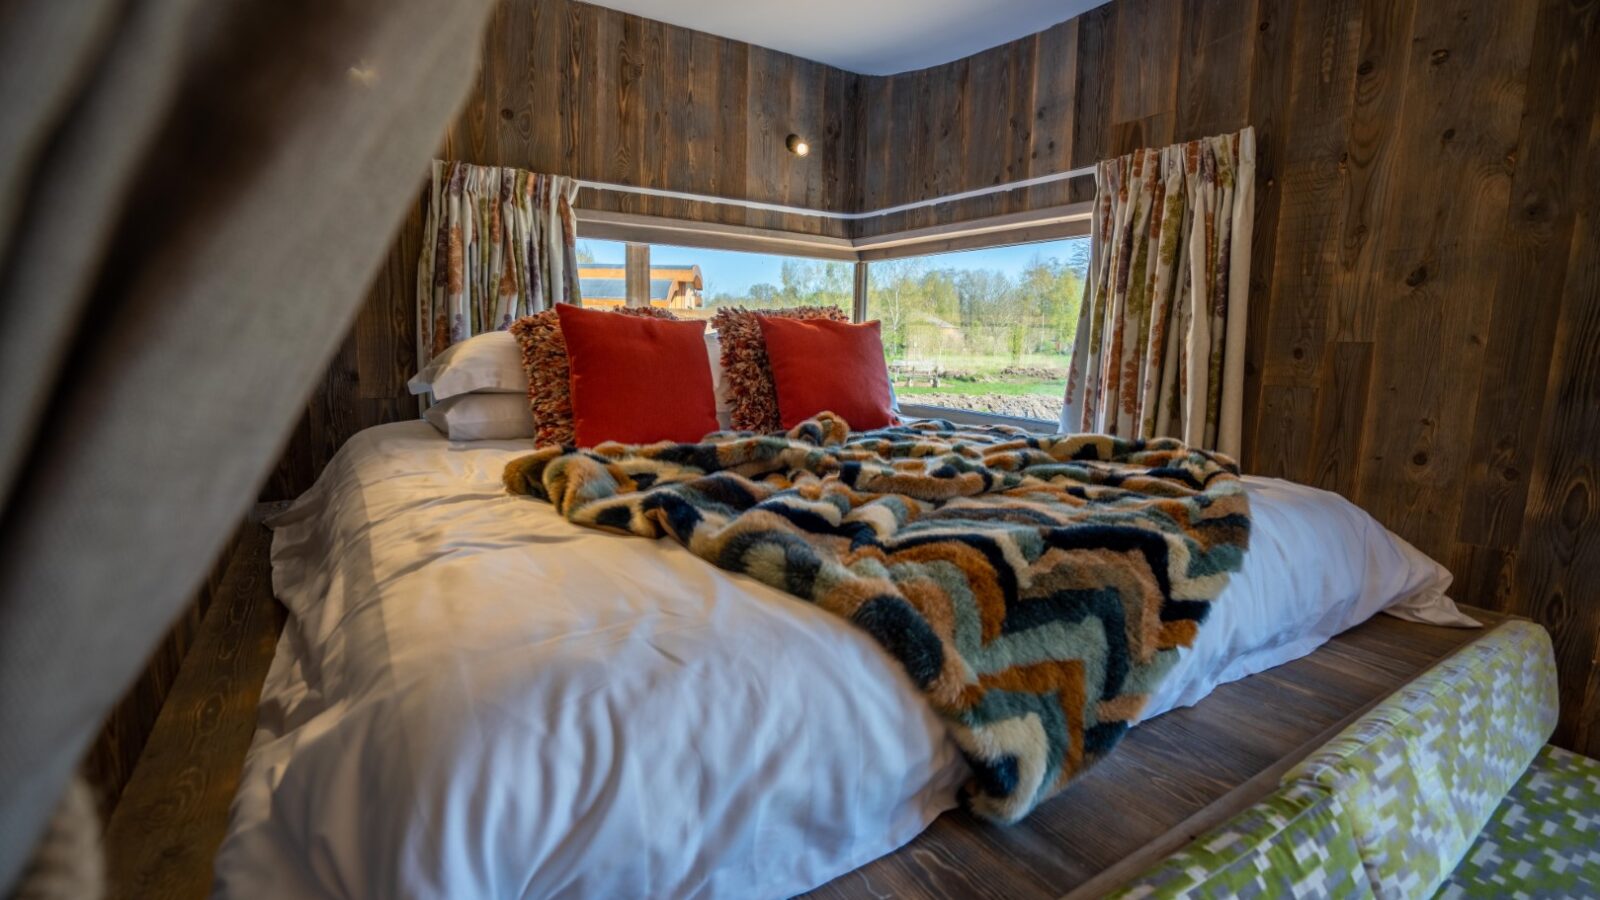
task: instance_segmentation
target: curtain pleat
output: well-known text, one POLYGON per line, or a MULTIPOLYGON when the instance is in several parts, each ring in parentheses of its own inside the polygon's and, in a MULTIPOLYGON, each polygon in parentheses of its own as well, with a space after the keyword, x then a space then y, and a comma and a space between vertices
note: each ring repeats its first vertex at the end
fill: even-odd
POLYGON ((12 1, 0 9, 0 94, 7 102, 6 139, 0 142, 0 184, 7 188, 0 219, 0 413, 7 422, 0 449, 0 784, 0 895, 14 883, 92 734, 205 574, 276 460, 308 394, 349 325, 434 148, 471 84, 490 3, 441 0, 237 0, 229 3, 12 1))
POLYGON ((569 177, 538 174, 519 169, 434 160, 423 254, 418 265, 418 358, 421 365, 454 343, 485 331, 506 329, 516 319, 561 303, 579 303, 574 208, 577 182, 569 177))
POLYGON ((1254 132, 1249 127, 1241 132, 1158 149, 1141 150, 1097 165, 1089 272, 1075 340, 1061 422, 1063 431, 1103 432, 1128 437, 1172 436, 1237 457, 1239 451, 1244 345, 1248 307, 1249 250, 1254 201, 1254 132))

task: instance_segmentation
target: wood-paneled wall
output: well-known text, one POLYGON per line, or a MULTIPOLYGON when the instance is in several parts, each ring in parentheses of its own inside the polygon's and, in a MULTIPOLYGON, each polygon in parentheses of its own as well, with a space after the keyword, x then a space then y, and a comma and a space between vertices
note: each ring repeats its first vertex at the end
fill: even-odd
MULTIPOLYGON (((1083 166, 1126 151, 1256 126, 1260 163, 1248 358, 1245 467, 1342 492, 1452 570, 1460 600, 1533 617, 1551 628, 1562 663, 1564 743, 1600 753, 1600 501, 1595 467, 1600 456, 1600 258, 1595 218, 1600 196, 1600 1, 1576 0, 1117 0, 1051 29, 946 65, 862 81, 857 123, 858 209, 876 209, 1083 166)), ((859 236, 1073 202, 1093 194, 1086 178, 865 220, 859 236)))
MULTIPOLYGON (((835 209, 873 209, 1088 164, 1106 156, 1254 125, 1258 133, 1258 187, 1246 388, 1245 468, 1323 486, 1349 497, 1454 571, 1460 600, 1534 617, 1552 629, 1562 666, 1563 744, 1600 755, 1600 302, 1600 0, 1118 0, 1040 33, 941 67, 883 78, 855 76, 792 57, 563 0, 506 0, 491 31, 481 83, 445 142, 450 156, 594 178, 835 209), (806 161, 782 153, 788 131, 820 136, 806 161)), ((415 223, 409 223, 267 495, 293 496, 355 428, 415 413, 402 385, 412 368, 415 223)), ((1093 184, 1079 179, 858 223, 852 237, 1087 199, 1093 184)), ((826 228, 820 221, 634 198, 579 199, 613 209, 797 230, 826 228)))
MULTIPOLYGON (((858 76, 817 62, 571 0, 503 0, 490 25, 478 85, 445 142, 447 156, 481 164, 511 165, 591 180, 652 187, 825 210, 846 209, 854 181, 854 145, 844 134, 843 117, 855 108, 858 76), (805 136, 818 150, 804 159, 788 153, 783 142, 790 132, 805 136)), ((840 221, 649 197, 584 191, 578 202, 588 208, 679 217, 812 233, 843 234, 840 221)))
MULTIPOLYGON (((440 157, 490 165, 508 165, 586 179, 827 210, 850 208, 856 181, 853 136, 845 126, 857 107, 860 76, 790 55, 570 0, 502 0, 488 29, 480 75, 458 118, 443 138, 440 157), (783 142, 789 133, 802 134, 816 149, 804 159, 788 153, 783 142)), ((312 397, 281 462, 261 495, 264 500, 291 498, 307 488, 345 439, 365 427, 417 416, 418 406, 404 386, 415 369, 415 274, 422 229, 420 205, 401 229, 351 332, 312 397)), ((581 190, 579 207, 842 237, 845 222, 729 206, 581 190)))

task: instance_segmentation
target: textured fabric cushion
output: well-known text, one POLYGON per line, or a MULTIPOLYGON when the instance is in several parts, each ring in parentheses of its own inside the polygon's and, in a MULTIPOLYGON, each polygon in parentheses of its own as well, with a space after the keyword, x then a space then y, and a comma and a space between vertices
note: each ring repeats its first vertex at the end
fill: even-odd
POLYGON ((426 420, 453 441, 530 439, 534 434, 534 425, 526 398, 523 394, 495 393, 473 393, 455 396, 430 406, 424 414, 426 420))
POLYGON ((663 321, 615 315, 564 304, 557 309, 568 356, 576 444, 585 448, 609 441, 633 444, 661 441, 692 442, 717 429, 714 389, 704 342, 704 324, 697 321, 663 321))
POLYGON ((1558 711, 1554 658, 1548 634, 1534 623, 1515 621, 1506 623, 1445 660, 1390 697, 1288 773, 1285 782, 1318 786, 1336 795, 1350 819, 1375 894, 1380 897, 1414 897, 1432 894, 1461 860, 1476 835, 1554 730, 1558 711))
POLYGON ((528 379, 521 365, 521 356, 516 338, 506 331, 494 331, 480 334, 451 346, 428 362, 407 384, 411 394, 431 393, 436 402, 473 392, 525 393, 528 388, 528 379))
POLYGON ((827 320, 801 320, 762 316, 758 318, 778 399, 781 426, 788 429, 825 410, 840 416, 856 431, 869 430, 894 425, 886 364, 877 321, 857 325, 827 320))
MULTIPOLYGON (((518 319, 508 329, 520 346, 521 365, 524 372, 529 405, 535 424, 535 443, 543 445, 548 444, 573 445, 575 441, 567 351, 557 311, 552 309, 518 319)), ((623 308, 610 311, 612 315, 639 316, 672 320, 677 318, 667 310, 647 308, 623 308)))
MULTIPOLYGON (((756 312, 740 308, 718 310, 710 322, 719 335, 731 426, 735 429, 760 432, 775 432, 781 430, 776 393, 756 312)), ((803 306, 761 312, 764 316, 801 319, 824 319, 842 322, 849 322, 849 313, 833 307, 803 306)))
POLYGON ((1233 898, 1354 898, 1372 896, 1353 834, 1334 797, 1313 786, 1288 785, 1196 840, 1117 893, 1116 898, 1228 897, 1233 898))
POLYGON ((1572 897, 1600 897, 1600 762, 1547 744, 1494 812, 1459 866, 1450 874, 1437 896, 1443 898, 1572 897))

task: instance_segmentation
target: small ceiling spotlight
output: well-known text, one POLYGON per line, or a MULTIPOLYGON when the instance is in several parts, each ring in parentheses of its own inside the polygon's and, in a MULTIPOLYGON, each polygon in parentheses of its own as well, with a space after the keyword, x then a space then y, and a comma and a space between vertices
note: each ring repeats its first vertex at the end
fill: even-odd
POLYGON ((798 156, 803 157, 808 156, 810 149, 810 145, 796 134, 789 134, 786 139, 785 143, 788 150, 798 156))

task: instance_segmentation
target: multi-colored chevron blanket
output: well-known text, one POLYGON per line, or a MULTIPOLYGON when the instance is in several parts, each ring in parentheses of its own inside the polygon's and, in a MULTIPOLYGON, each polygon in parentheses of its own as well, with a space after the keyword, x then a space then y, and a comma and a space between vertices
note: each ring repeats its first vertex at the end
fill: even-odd
POLYGON ((962 798, 978 815, 1015 822, 1114 747, 1183 646, 1189 645, 1231 572, 1239 568, 1249 537, 1248 503, 1231 460, 1168 440, 1129 441, 1098 435, 1038 436, 1007 428, 961 429, 941 420, 852 434, 838 417, 825 413, 784 435, 716 434, 697 444, 602 445, 589 451, 547 447, 508 463, 503 478, 510 492, 547 500, 573 523, 653 538, 667 535, 721 568, 748 574, 853 621, 893 654, 951 727, 975 772, 962 798))

